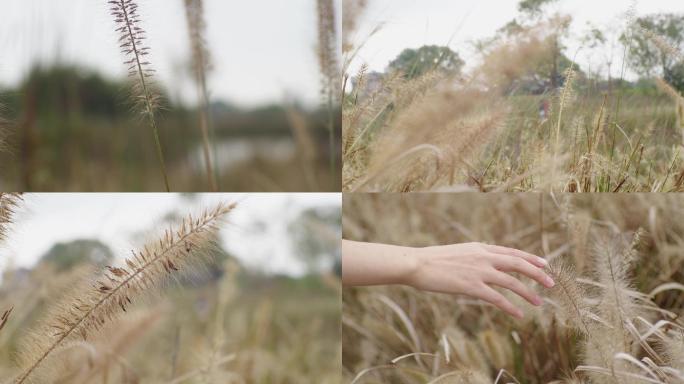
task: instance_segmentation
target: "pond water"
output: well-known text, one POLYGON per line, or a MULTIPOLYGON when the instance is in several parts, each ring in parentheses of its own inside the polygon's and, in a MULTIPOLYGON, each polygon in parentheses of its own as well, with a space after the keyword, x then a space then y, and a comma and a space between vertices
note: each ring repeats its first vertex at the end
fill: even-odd
MULTIPOLYGON (((215 161, 219 169, 226 170, 239 164, 253 161, 258 158, 269 161, 287 161, 296 155, 296 147, 294 141, 290 138, 284 137, 282 138, 237 138, 219 141, 214 145, 215 157, 215 161)), ((199 145, 191 152, 189 161, 193 170, 200 171, 204 169, 203 147, 199 145)))

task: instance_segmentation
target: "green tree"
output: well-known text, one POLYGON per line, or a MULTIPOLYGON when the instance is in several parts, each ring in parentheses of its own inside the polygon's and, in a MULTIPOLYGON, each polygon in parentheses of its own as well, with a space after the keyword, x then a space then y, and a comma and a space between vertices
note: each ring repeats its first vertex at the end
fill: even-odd
MULTIPOLYGON (((562 80, 560 75, 561 69, 560 67, 563 56, 563 48, 561 40, 563 34, 566 33, 570 23, 559 22, 555 30, 549 38, 551 43, 551 56, 550 65, 547 72, 553 89, 557 88, 562 80)), ((522 16, 534 21, 537 21, 546 15, 549 5, 559 2, 556 0, 521 0, 518 5, 518 10, 522 16)))
POLYGON ((395 59, 389 64, 389 71, 401 71, 408 79, 417 78, 432 70, 437 70, 447 74, 458 74, 465 63, 458 54, 447 47, 441 46, 431 45, 421 47, 417 49, 406 49, 395 59))
POLYGON ((293 248, 296 254, 307 266, 310 272, 315 273, 325 269, 334 269, 336 261, 340 259, 339 250, 339 240, 341 236, 341 212, 339 207, 329 206, 331 207, 318 207, 306 209, 287 226, 293 248))
POLYGON ((521 0, 518 5, 518 11, 522 14, 531 18, 539 18, 544 14, 547 7, 552 4, 558 2, 558 0, 521 0))
POLYGON ((63 271, 68 270, 82 263, 88 263, 103 266, 111 262, 114 256, 110 248, 106 245, 98 240, 88 239, 82 239, 64 243, 56 243, 41 259, 41 263, 52 263, 58 271, 63 271))
MULTIPOLYGON (((684 15, 661 13, 638 18, 635 23, 635 27, 625 32, 621 37, 622 42, 629 48, 629 63, 636 72, 645 77, 675 75, 682 72, 676 68, 681 62, 682 54, 676 52, 682 52, 684 45, 684 15)), ((682 78, 676 81, 682 82, 682 78)))
POLYGON ((671 67, 666 69, 664 75, 664 80, 675 88, 681 92, 684 92, 684 62, 679 62, 671 67))
POLYGON ((549 52, 548 59, 543 61, 534 72, 534 77, 548 80, 549 87, 554 89, 563 83, 563 73, 573 63, 563 52, 565 48, 562 43, 563 37, 567 35, 572 17, 558 14, 551 14, 550 6, 560 0, 521 0, 518 4, 519 15, 499 29, 494 37, 476 42, 475 48, 481 52, 485 52, 497 43, 506 40, 519 38, 526 39, 526 34, 535 27, 544 26, 549 32, 544 42, 549 52))

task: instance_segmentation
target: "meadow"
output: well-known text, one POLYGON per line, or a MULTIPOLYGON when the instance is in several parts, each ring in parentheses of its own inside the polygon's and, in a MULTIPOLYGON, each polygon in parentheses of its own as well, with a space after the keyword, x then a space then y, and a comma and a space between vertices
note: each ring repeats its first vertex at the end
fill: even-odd
MULTIPOLYGON (((169 221, 169 229, 151 228, 150 240, 127 255, 114 255, 116 259, 102 258, 104 248, 83 242, 57 246, 33 268, 6 268, 0 284, 0 383, 23 383, 340 383, 340 280, 331 273, 312 273, 299 277, 263 273, 245 267, 217 243, 217 232, 230 218, 234 204, 224 204, 169 221)), ((6 234, 2 247, 12 247, 13 211, 26 209, 21 196, 2 194, 0 198, 0 235, 6 234)), ((311 222, 307 233, 324 233, 326 229, 311 222)), ((336 242, 325 242, 329 253, 336 242)))
POLYGON ((678 81, 672 73, 680 74, 682 29, 663 22, 669 17, 681 24, 681 15, 634 16, 628 9, 614 9, 621 18, 620 31, 595 29, 581 48, 598 47, 609 50, 609 33, 619 36, 616 52, 603 67, 621 68, 619 77, 581 66, 572 60, 577 54, 564 49, 572 16, 543 11, 545 4, 559 1, 520 1, 520 14, 487 39, 473 43, 477 50, 476 60, 466 70, 456 51, 468 47, 439 47, 438 53, 431 53, 436 47, 408 48, 381 73, 371 72, 357 53, 383 28, 381 24, 366 37, 354 31, 369 2, 349 0, 354 4, 346 22, 351 28, 344 54, 345 86, 343 105, 343 190, 380 192, 447 191, 515 192, 520 191, 595 192, 681 192, 684 175, 680 152, 683 139, 684 101, 678 81), (675 68, 636 70, 643 58, 635 53, 642 48, 675 68), (658 34, 669 26, 674 33, 665 37, 658 34), (628 81, 624 73, 638 72, 628 81))
POLYGON ((546 258, 550 263, 549 271, 557 284, 553 289, 544 290, 526 280, 522 280, 545 299, 542 307, 533 307, 514 295, 501 291, 526 313, 523 319, 515 320, 487 303, 463 297, 426 293, 405 287, 343 288, 343 376, 349 383, 684 383, 684 324, 681 319, 684 309, 684 258, 681 254, 684 231, 680 218, 684 211, 684 199, 678 195, 656 194, 527 194, 417 194, 384 196, 352 194, 344 197, 343 238, 351 240, 376 242, 417 247, 468 242, 482 242, 517 248, 546 258))

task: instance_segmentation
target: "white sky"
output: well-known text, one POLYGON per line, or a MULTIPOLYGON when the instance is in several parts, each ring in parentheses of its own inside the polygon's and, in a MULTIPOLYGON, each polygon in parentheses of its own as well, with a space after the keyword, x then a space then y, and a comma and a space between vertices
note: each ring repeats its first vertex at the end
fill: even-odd
MULTIPOLYGON (((282 101, 287 93, 309 104, 316 103, 319 98, 318 66, 315 51, 317 36, 316 0, 251 0, 247 1, 205 0, 205 10, 208 27, 208 40, 215 69, 209 81, 213 96, 243 106, 282 101)), ((0 0, 3 17, 0 26, 0 86, 15 85, 28 71, 31 63, 37 60, 52 62, 57 56, 67 63, 76 63, 99 69, 108 75, 125 76, 125 70, 119 50, 114 25, 105 0, 0 0)), ((182 100, 195 101, 195 89, 182 67, 189 54, 185 16, 182 0, 139 0, 140 11, 152 51, 151 62, 173 97, 183 92, 182 100)))
MULTIPOLYGON (((449 46, 468 62, 474 62, 473 51, 469 42, 494 35, 495 31, 517 16, 517 0, 370 0, 370 7, 363 16, 360 28, 352 40, 360 43, 377 25, 384 24, 382 30, 368 41, 351 67, 352 74, 365 61, 372 70, 383 71, 389 62, 395 58, 404 48, 415 48, 429 44, 446 45, 454 33, 456 35, 449 46)), ((559 0, 558 4, 549 9, 572 15, 574 19, 571 30, 571 40, 567 42, 568 51, 572 57, 579 46, 576 38, 588 30, 587 23, 602 27, 609 25, 620 27, 624 25, 624 14, 632 7, 632 0, 559 0)), ((611 54, 610 49, 598 52, 580 51, 576 59, 585 71, 588 65, 594 68, 603 63, 612 55, 614 59, 613 73, 619 75, 619 67, 622 63, 622 50, 618 45, 611 54)), ((638 0, 636 7, 637 16, 658 12, 684 13, 684 0, 638 0)))
POLYGON ((298 275, 305 271, 305 266, 295 257, 288 241, 287 224, 305 208, 317 206, 332 206, 341 207, 341 194, 199 194, 197 200, 190 201, 177 194, 87 194, 27 194, 12 226, 9 240, 0 247, 0 272, 10 264, 17 266, 31 266, 56 243, 82 239, 95 238, 110 246, 115 255, 127 257, 138 244, 132 239, 136 234, 155 228, 165 214, 176 208, 183 214, 196 212, 219 201, 238 202, 238 207, 230 216, 221 233, 223 247, 241 260, 242 264, 265 272, 298 275), (260 223, 268 223, 264 233, 253 230, 260 223))

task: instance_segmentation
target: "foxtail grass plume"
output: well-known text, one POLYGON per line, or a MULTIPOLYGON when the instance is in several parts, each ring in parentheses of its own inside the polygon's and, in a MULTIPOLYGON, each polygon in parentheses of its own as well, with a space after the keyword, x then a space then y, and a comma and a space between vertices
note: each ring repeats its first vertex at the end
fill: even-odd
POLYGON ((562 118, 564 109, 568 103, 570 103, 573 97, 573 85, 575 77, 575 72, 572 64, 565 72, 565 83, 560 92, 558 111, 558 118, 554 138, 553 160, 552 177, 552 183, 556 183, 556 172, 559 167, 559 159, 561 152, 560 145, 561 147, 561 129, 563 120, 562 118))
POLYGON ((67 344, 80 339, 84 340, 126 311, 135 302, 157 290, 167 281, 203 264, 212 253, 221 223, 230 212, 237 206, 233 204, 220 204, 210 210, 206 210, 198 216, 189 215, 174 229, 167 229, 160 238, 133 252, 121 267, 108 266, 98 278, 78 289, 49 315, 43 327, 29 337, 31 342, 26 343, 20 359, 21 374, 15 379, 14 384, 38 382, 46 375, 49 358, 67 344))
POLYGON ((343 0, 343 9, 344 11, 342 16, 343 34, 343 44, 342 51, 346 52, 352 49, 352 33, 356 31, 358 24, 361 15, 368 5, 368 0, 343 0))
POLYGON ((321 90, 328 114, 328 120, 327 125, 329 132, 330 169, 331 175, 335 174, 336 161, 337 151, 335 143, 335 135, 336 117, 335 110, 339 102, 341 95, 341 75, 339 55, 338 34, 336 22, 336 14, 334 0, 317 0, 318 22, 318 54, 320 70, 322 75, 322 85, 321 90))
POLYGON ((673 87, 667 82, 661 78, 656 78, 656 84, 660 90, 669 96, 675 104, 677 115, 677 126, 682 134, 682 138, 684 143, 684 97, 680 94, 678 90, 673 87))
POLYGON ((187 21, 191 47, 192 57, 192 65, 198 92, 199 102, 199 120, 203 143, 203 150, 206 169, 209 184, 212 191, 218 191, 217 177, 212 162, 212 154, 210 140, 210 124, 209 95, 207 87, 207 74, 210 68, 210 56, 206 41, 206 22, 204 16, 204 11, 203 0, 184 0, 187 21))
POLYGON ((138 11, 138 4, 133 0, 109 0, 110 12, 117 26, 116 31, 120 36, 119 40, 120 48, 127 60, 123 63, 128 66, 128 75, 134 82, 132 96, 136 104, 147 121, 153 133, 158 157, 163 175, 166 191, 170 190, 164 157, 155 116, 159 106, 160 96, 153 88, 153 78, 154 70, 147 58, 150 53, 150 48, 145 45, 146 35, 145 31, 141 26, 141 21, 138 11))

